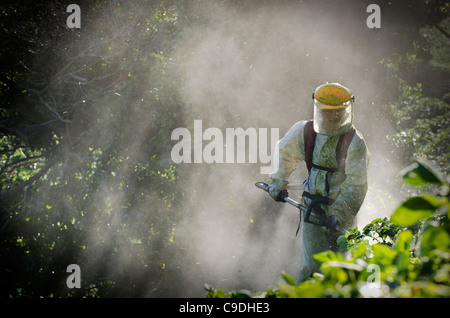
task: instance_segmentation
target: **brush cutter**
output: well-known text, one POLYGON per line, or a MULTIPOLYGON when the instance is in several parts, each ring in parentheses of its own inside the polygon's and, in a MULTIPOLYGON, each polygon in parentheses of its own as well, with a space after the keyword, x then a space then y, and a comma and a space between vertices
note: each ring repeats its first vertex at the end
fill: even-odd
MULTIPOLYGON (((301 216, 301 211, 305 212, 304 222, 307 223, 319 226, 324 226, 327 228, 331 228, 331 221, 326 217, 325 213, 321 207, 321 204, 328 204, 329 200, 325 198, 318 198, 312 200, 308 207, 306 207, 303 205, 288 197, 288 193, 286 189, 281 192, 281 200, 285 202, 290 204, 300 210, 300 218, 301 216), (311 219, 312 215, 316 220, 311 219)), ((269 193, 270 187, 267 183, 261 182, 256 182, 255 185, 256 187, 265 191, 269 193)), ((348 231, 339 225, 335 225, 334 228, 344 233, 348 231)), ((300 227, 300 223, 299 225, 296 234, 297 235, 300 227)))

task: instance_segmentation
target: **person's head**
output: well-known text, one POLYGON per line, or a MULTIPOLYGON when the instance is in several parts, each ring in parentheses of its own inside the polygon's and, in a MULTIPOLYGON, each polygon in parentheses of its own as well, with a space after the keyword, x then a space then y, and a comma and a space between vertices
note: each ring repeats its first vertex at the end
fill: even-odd
POLYGON ((352 104, 354 100, 354 97, 351 90, 337 83, 328 83, 317 87, 313 94, 314 106, 314 129, 317 133, 332 136, 345 134, 350 127, 351 127, 353 119, 353 113, 352 104))

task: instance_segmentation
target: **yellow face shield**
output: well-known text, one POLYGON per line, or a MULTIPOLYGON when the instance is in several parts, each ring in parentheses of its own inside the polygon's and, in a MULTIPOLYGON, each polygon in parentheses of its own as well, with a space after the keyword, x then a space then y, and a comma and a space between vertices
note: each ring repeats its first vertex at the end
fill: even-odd
POLYGON ((314 129, 317 133, 331 136, 342 135, 351 127, 353 119, 353 114, 352 103, 354 99, 351 91, 342 85, 335 83, 330 84, 325 84, 318 87, 313 95, 314 103, 314 129))
POLYGON ((341 135, 347 132, 347 130, 351 127, 352 123, 353 116, 352 111, 352 103, 347 101, 346 105, 334 106, 326 105, 316 100, 314 102, 314 129, 317 133, 326 135, 331 136, 341 135))

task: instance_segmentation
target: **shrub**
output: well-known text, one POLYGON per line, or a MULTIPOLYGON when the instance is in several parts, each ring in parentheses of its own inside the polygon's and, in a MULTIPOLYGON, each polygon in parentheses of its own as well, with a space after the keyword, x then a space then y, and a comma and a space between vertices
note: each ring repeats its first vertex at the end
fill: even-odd
POLYGON ((314 258, 321 263, 320 273, 315 273, 312 278, 299 284, 289 275, 282 273, 283 281, 277 288, 254 294, 233 291, 228 293, 207 286, 207 297, 273 297, 277 298, 316 297, 344 297, 348 298, 363 297, 450 297, 450 254, 449 189, 447 180, 434 168, 421 159, 401 172, 406 183, 415 186, 437 186, 437 195, 424 194, 408 198, 394 211, 390 218, 375 219, 362 229, 352 228, 344 235, 338 238, 339 252, 326 251, 315 255, 314 258), (351 257, 344 257, 345 252, 351 257))

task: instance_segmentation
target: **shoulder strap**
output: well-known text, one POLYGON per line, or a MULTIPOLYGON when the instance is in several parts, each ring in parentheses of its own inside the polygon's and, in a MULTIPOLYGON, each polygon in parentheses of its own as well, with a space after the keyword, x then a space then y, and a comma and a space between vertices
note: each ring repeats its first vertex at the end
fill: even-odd
MULTIPOLYGON (((325 170, 329 170, 333 172, 338 171, 345 173, 345 163, 347 155, 347 151, 353 137, 355 133, 355 128, 352 126, 345 134, 341 135, 337 145, 336 152, 336 158, 338 165, 338 169, 333 169, 318 167, 325 170)), ((305 124, 304 131, 304 140, 305 156, 305 160, 308 171, 310 171, 313 166, 315 166, 312 162, 312 155, 314 150, 316 135, 317 134, 314 130, 313 125, 313 121, 311 120, 305 124)))
POLYGON ((312 166, 312 156, 314 148, 316 136, 316 132, 314 130, 313 125, 313 121, 311 120, 305 124, 304 131, 304 138, 305 156, 305 160, 307 167, 308 171, 310 171, 312 166))
POLYGON ((345 163, 347 155, 347 151, 353 137, 355 133, 355 128, 352 126, 345 134, 341 136, 338 142, 336 150, 336 158, 338 165, 338 170, 345 174, 345 163))

